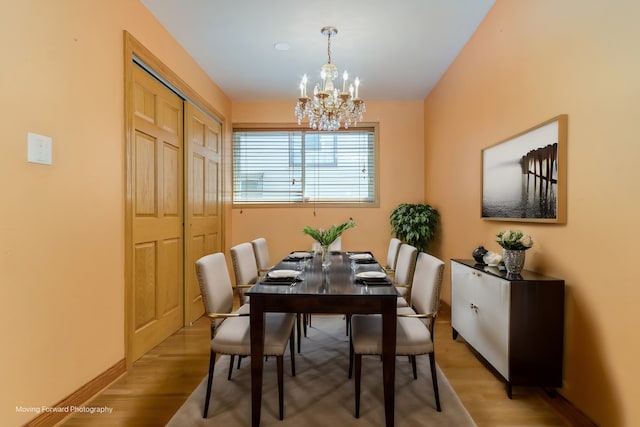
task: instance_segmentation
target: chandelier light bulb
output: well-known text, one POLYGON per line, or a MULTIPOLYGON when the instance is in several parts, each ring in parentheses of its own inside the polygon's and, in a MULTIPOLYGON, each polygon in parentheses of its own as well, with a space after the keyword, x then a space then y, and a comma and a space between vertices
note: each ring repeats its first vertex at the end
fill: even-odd
POLYGON ((307 96, 307 91, 306 86, 307 88, 307 83, 308 79, 306 74, 304 74, 300 85, 301 93, 301 98, 306 98, 307 96))

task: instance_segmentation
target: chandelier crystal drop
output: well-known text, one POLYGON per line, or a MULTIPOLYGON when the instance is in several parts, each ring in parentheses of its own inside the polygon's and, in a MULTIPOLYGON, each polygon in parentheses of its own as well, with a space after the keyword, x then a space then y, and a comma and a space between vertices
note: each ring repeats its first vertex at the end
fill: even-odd
POLYGON ((336 88, 334 82, 339 76, 337 67, 331 63, 331 37, 337 35, 337 29, 330 26, 321 28, 321 33, 328 38, 328 62, 321 67, 320 81, 315 84, 311 99, 307 94, 307 87, 308 79, 305 73, 299 86, 300 94, 295 108, 295 112, 299 126, 304 118, 308 118, 309 127, 323 131, 336 131, 343 125, 345 129, 356 124, 363 119, 363 114, 366 110, 364 101, 359 98, 359 89, 360 81, 357 76, 351 84, 349 80, 349 76, 346 69, 342 75, 342 89, 336 88))

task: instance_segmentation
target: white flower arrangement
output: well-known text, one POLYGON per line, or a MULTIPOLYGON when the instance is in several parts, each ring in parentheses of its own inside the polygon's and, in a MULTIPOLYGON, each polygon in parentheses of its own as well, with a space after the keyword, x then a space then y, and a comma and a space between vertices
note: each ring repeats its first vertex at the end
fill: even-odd
POLYGON ((533 246, 533 240, 531 236, 526 234, 519 230, 506 230, 497 234, 498 239, 497 242, 502 248, 509 250, 527 250, 533 246))

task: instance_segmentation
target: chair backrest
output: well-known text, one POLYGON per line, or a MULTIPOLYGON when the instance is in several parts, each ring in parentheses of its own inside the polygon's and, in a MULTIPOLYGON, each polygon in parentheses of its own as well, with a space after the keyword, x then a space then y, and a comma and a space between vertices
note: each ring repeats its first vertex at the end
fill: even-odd
MULTIPOLYGON (((341 236, 340 236, 329 245, 328 250, 331 252, 337 252, 341 251, 341 236)), ((315 252, 319 252, 321 251, 321 247, 320 243, 315 240, 314 239, 312 246, 312 251, 315 252)))
POLYGON ((411 285, 413 278, 417 254, 418 252, 416 247, 408 244, 401 244, 398 254, 394 276, 394 284, 411 285))
POLYGON ((253 284, 257 282, 259 275, 256 259, 252 244, 248 242, 242 243, 235 246, 230 249, 235 277, 236 281, 236 285, 240 285, 253 284))
POLYGON ((400 247, 402 243, 400 239, 394 237, 390 239, 388 250, 387 259, 387 269, 395 270, 397 260, 400 247))
POLYGON ((230 313, 233 307, 233 291, 224 253, 214 253, 202 257, 196 261, 195 265, 197 277, 206 313, 230 313))
POLYGON ((413 282, 411 289, 411 302, 416 312, 422 314, 435 313, 439 310, 440 300, 440 292, 442 283, 444 268, 444 261, 421 251, 417 258, 413 282))
POLYGON ((261 237, 254 240, 251 243, 253 247, 256 260, 257 266, 259 270, 267 270, 271 267, 270 263, 270 259, 269 252, 266 239, 261 237))

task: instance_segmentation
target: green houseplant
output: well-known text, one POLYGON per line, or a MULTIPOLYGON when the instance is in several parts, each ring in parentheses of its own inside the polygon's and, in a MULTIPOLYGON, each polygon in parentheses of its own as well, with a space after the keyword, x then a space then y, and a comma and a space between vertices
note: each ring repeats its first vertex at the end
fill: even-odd
POLYGON ((355 221, 351 220, 346 222, 339 225, 332 225, 329 229, 324 229, 320 228, 316 229, 306 225, 303 229, 304 233, 310 236, 315 240, 319 242, 321 246, 328 246, 339 237, 348 229, 356 226, 355 221))
POLYGON ((328 249, 329 245, 339 237, 347 230, 356 226, 355 220, 350 219, 350 220, 337 226, 333 225, 327 229, 318 228, 318 229, 306 226, 302 229, 304 233, 310 236, 320 244, 322 249, 322 256, 323 266, 329 266, 328 249))
POLYGON ((421 251, 426 251, 429 243, 434 237, 436 226, 439 219, 439 213, 431 206, 427 204, 412 204, 404 203, 397 206, 390 214, 390 222, 392 230, 397 238, 417 248, 421 251))

